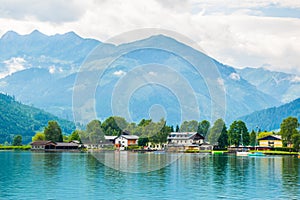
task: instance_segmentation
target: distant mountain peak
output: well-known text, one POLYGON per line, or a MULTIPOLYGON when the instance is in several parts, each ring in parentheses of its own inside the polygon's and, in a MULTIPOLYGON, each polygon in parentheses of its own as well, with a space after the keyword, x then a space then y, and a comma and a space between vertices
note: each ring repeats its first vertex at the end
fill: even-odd
POLYGON ((14 38, 18 36, 20 36, 17 32, 13 31, 8 31, 4 34, 3 35, 1 38, 1 40, 9 40, 14 38))
POLYGON ((45 35, 39 31, 39 30, 36 29, 32 31, 29 35, 45 35))
POLYGON ((69 38, 71 38, 84 39, 82 38, 73 31, 71 31, 63 34, 61 35, 69 38))

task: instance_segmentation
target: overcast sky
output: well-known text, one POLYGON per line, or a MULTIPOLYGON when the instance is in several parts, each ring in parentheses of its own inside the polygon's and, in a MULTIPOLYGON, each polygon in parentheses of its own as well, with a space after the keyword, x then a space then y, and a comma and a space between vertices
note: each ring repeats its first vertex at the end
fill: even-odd
POLYGON ((27 34, 36 29, 48 35, 73 31, 83 37, 95 38, 101 41, 105 41, 111 37, 132 30, 142 28, 161 28, 176 31, 196 41, 206 53, 223 63, 236 67, 264 67, 269 69, 300 74, 300 0, 294 0, 207 0, 203 1, 195 0, 87 0, 70 0, 66 1, 54 0, 0 0, 0 36, 10 29, 22 34, 27 34))

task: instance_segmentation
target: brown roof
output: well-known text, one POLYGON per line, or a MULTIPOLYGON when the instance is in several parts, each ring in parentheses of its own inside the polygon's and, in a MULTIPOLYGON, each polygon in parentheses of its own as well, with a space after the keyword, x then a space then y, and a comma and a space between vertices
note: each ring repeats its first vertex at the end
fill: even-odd
POLYGON ((36 142, 32 142, 31 145, 34 146, 47 145, 51 144, 56 146, 57 147, 78 147, 78 144, 72 142, 70 143, 60 142, 44 141, 34 141, 36 142))
POLYGON ((73 147, 71 146, 75 147, 78 147, 78 144, 74 143, 70 143, 60 142, 56 142, 56 147, 63 147, 61 146, 69 147, 73 147))
POLYGON ((55 146, 55 143, 51 141, 35 141, 30 144, 31 145, 45 145, 51 143, 53 143, 55 146))

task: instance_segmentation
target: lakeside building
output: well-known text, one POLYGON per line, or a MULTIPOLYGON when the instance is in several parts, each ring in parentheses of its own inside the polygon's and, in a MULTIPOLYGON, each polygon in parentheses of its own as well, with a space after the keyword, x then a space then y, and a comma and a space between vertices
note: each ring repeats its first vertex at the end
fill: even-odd
POLYGON ((283 145, 281 135, 268 135, 270 136, 266 136, 257 140, 259 141, 259 146, 262 147, 283 147, 283 145))
POLYGON ((176 151, 195 150, 199 150, 200 145, 204 143, 204 137, 200 134, 196 132, 171 132, 167 138, 168 144, 167 146, 169 151, 176 151))
POLYGON ((138 139, 139 137, 135 135, 131 135, 123 134, 119 136, 115 139, 115 147, 122 150, 123 149, 129 146, 134 145, 138 145, 138 139))
POLYGON ((32 148, 32 150, 37 150, 52 151, 56 151, 73 150, 78 150, 79 148, 79 144, 75 142, 72 141, 68 143, 64 142, 60 142, 46 141, 35 141, 30 144, 32 148))

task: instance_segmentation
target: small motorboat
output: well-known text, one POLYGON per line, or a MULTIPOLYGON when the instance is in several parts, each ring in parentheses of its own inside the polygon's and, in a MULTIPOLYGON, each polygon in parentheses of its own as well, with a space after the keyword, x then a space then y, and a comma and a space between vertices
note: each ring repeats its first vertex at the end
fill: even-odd
POLYGON ((236 154, 236 156, 247 156, 251 153, 248 151, 237 151, 236 154))
POLYGON ((265 154, 261 152, 256 152, 248 154, 248 156, 265 156, 265 154))

